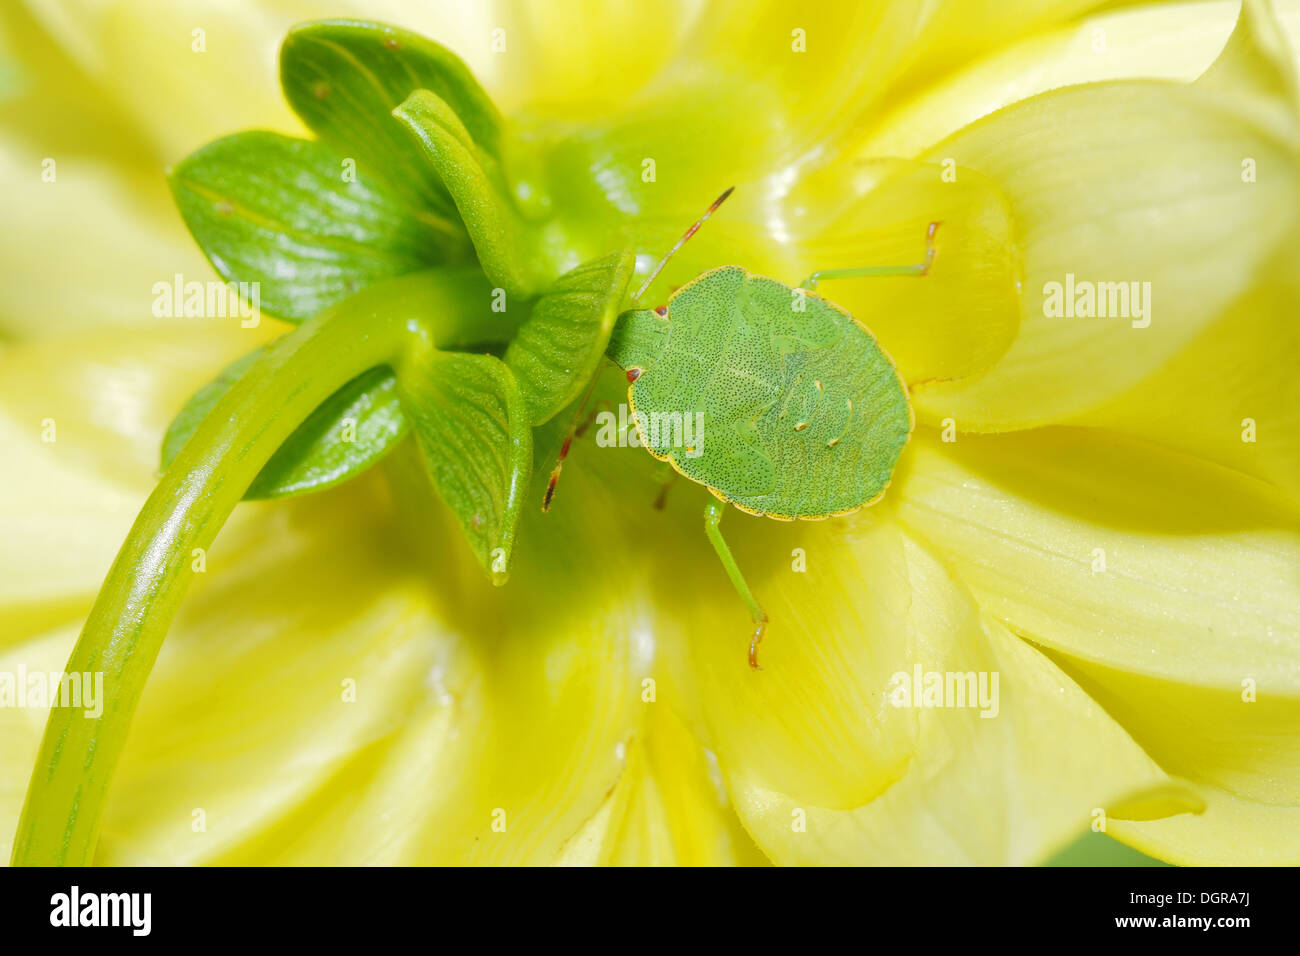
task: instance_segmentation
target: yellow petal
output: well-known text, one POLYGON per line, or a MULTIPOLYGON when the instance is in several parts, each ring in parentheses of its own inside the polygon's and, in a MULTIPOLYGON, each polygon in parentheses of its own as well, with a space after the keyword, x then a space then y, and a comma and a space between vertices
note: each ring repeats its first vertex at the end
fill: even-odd
POLYGON ((1248 668, 1288 687, 1300 680, 1300 540, 1293 513, 1264 483, 1142 443, 1087 430, 1055 429, 1024 435, 989 437, 961 436, 952 444, 937 440, 934 431, 919 431, 894 487, 902 520, 941 548, 982 606, 1020 632, 1080 658, 1129 671, 1204 686, 1234 688, 1248 668))
POLYGON ((14 345, 0 353, 0 437, 5 449, 5 466, 0 472, 0 637, 6 642, 19 639, 86 610, 157 472, 160 434, 194 389, 235 357, 265 341, 266 331, 218 327, 214 325, 150 333, 100 334, 14 345))
POLYGON ((794 285, 817 270, 864 266, 906 265, 924 261, 927 231, 931 223, 940 223, 934 237, 937 254, 928 276, 879 277, 822 281, 816 292, 845 308, 872 331, 909 384, 974 375, 993 365, 1010 347, 1019 329, 1018 288, 1020 264, 1016 256, 1011 209, 997 185, 973 170, 939 164, 849 160, 802 180, 785 201, 786 216, 780 227, 796 239, 782 278, 794 285))
POLYGON ((1279 486, 1300 502, 1300 375, 1300 325, 1291 319, 1279 320, 1293 311, 1300 294, 1290 262, 1295 242, 1286 242, 1268 271, 1282 279, 1261 284, 1238 301, 1216 322, 1160 370, 1120 396, 1073 419, 1078 424, 1101 427, 1174 448, 1216 462, 1279 486))
POLYGON ((664 590, 673 576, 678 600, 664 610, 681 607, 681 617, 669 619, 665 647, 681 697, 703 714, 704 737, 728 777, 760 767, 765 786, 795 793, 820 806, 845 809, 871 802, 903 776, 916 754, 916 713, 888 706, 883 695, 893 674, 910 666, 910 595, 899 532, 879 515, 813 524, 782 524, 733 513, 724 522, 724 532, 772 620, 759 658, 765 670, 758 675, 747 667, 748 617, 702 535, 682 538, 680 546, 694 551, 693 561, 672 560, 651 587, 664 590), (796 573, 797 547, 803 549, 811 571, 796 573))
MULTIPOLYGON (((557 539, 519 555, 506 600, 485 581, 456 535, 455 519, 439 507, 424 508, 404 488, 419 459, 394 460, 401 504, 397 506, 377 473, 327 493, 287 502, 243 505, 219 538, 161 653, 112 790, 97 860, 102 863, 553 862, 602 805, 620 777, 643 709, 639 687, 652 645, 637 624, 646 610, 622 591, 637 556, 578 511, 549 519, 557 539), (582 592, 570 584, 594 560, 607 575, 582 592)), ((0 807, 11 830, 41 726, 34 711, 0 711, 7 722, 0 807)), ((70 625, 40 641, 15 645, 0 665, 53 666, 70 648, 76 628, 70 625)), ((596 500, 613 496, 577 474, 566 491, 596 500)))
POLYGON ((95 81, 103 86, 128 113, 164 161, 173 162, 217 136, 245 128, 271 128, 293 132, 301 128, 284 103, 274 80, 278 45, 287 24, 247 0, 115 0, 54 0, 31 5, 32 11, 95 81))
POLYGON ((879 515, 773 528, 770 522, 735 518, 728 533, 772 620, 762 651, 763 672, 754 674, 744 665, 744 612, 716 573, 680 595, 687 611, 667 647, 690 658, 679 693, 697 706, 740 815, 760 846, 777 863, 1016 864, 1038 861, 1073 837, 1097 809, 1123 811, 1126 799, 1163 787, 1152 808, 1160 815, 1196 809, 1196 799, 1170 781, 1110 718, 1050 661, 986 617, 922 544, 879 515), (983 674, 987 692, 996 673, 999 691, 981 706, 938 708, 896 707, 888 695, 900 672, 910 677, 917 666, 927 673, 983 674), (805 550, 808 572, 798 572, 787 563, 795 545, 805 550))
MULTIPOLYGON (((1300 698, 1293 687, 1251 668, 1223 675, 1227 688, 1194 686, 1062 657, 1059 661, 1165 770, 1201 785, 1202 792, 1220 791, 1260 805, 1300 809, 1300 698)), ((1279 833, 1271 842, 1275 852, 1300 861, 1300 839, 1279 833)), ((1207 816, 1206 829, 1222 823, 1207 816)))
MULTIPOLYGON (((1278 485, 1296 496, 1300 488, 1300 382, 1292 372, 1300 355, 1300 342, 1295 323, 1288 319, 1300 289, 1290 260, 1300 230, 1298 226, 1261 268, 1262 279, 1233 303, 1226 313, 1165 366, 1127 392, 1072 419, 1079 424, 1098 425, 1184 450, 1278 485)), ((1282 139, 1295 136, 1295 68, 1275 47, 1283 41, 1264 8, 1253 8, 1222 57, 1198 84, 1242 104, 1235 93, 1246 87, 1272 91, 1272 95, 1253 98, 1255 121, 1282 139)))
MULTIPOLYGON (((14 836, 30 776, 36 759, 48 711, 47 706, 27 706, 29 698, 25 693, 21 700, 0 708, 0 855, 8 863, 14 836)), ((21 675, 31 679, 32 674, 62 674, 73 642, 65 634, 57 633, 38 641, 29 641, 15 648, 7 641, 0 643, 0 672, 18 688, 21 675)), ((93 691, 93 676, 90 685, 93 691)))
POLYGON ((898 102, 989 50, 1068 20, 1098 4, 1088 0, 1006 2, 1002 0, 948 0, 920 5, 908 0, 864 4, 850 0, 812 5, 786 0, 771 0, 757 4, 750 0, 708 3, 682 49, 681 59, 666 70, 701 69, 721 76, 746 76, 757 100, 786 116, 793 132, 784 152, 786 157, 819 164, 827 152, 859 137, 877 121, 886 103, 898 102))
POLYGON ((34 338, 127 324, 159 327, 164 323, 152 314, 155 283, 172 283, 179 273, 183 282, 215 280, 215 275, 173 211, 159 170, 155 177, 127 175, 93 158, 59 153, 51 156, 16 145, 0 132, 0 202, 4 203, 8 226, 1 237, 0 330, 18 339, 34 338), (42 158, 54 159, 56 182, 41 182, 42 158))
POLYGON ((174 161, 212 138, 244 128, 269 128, 301 133, 301 126, 280 98, 276 62, 279 43, 291 24, 314 19, 354 17, 389 23, 419 32, 456 51, 507 108, 525 101, 593 105, 617 103, 644 83, 656 63, 673 54, 678 33, 691 18, 661 9, 613 8, 602 4, 568 3, 547 6, 544 16, 532 3, 451 2, 422 7, 395 0, 41 0, 31 10, 77 62, 118 100, 165 160, 174 161), (640 64, 637 70, 626 69, 631 60, 640 64))
POLYGON ((16 422, 6 416, 0 420, 0 440, 5 444, 5 467, 0 476, 0 527, 5 545, 0 551, 0 647, 86 611, 144 496, 101 481, 59 461, 40 440, 41 420, 16 422))
MULTIPOLYGON (((170 859, 234 862, 550 863, 597 812, 621 776, 643 707, 639 690, 652 645, 639 623, 646 609, 623 590, 643 558, 583 511, 530 516, 508 589, 492 589, 465 550, 452 517, 407 483, 422 480, 417 460, 405 455, 389 461, 400 504, 389 503, 378 476, 291 503, 241 508, 208 557, 209 573, 188 601, 163 650, 113 792, 100 858, 119 862, 170 859), (206 836, 191 833, 194 807, 210 808, 206 836), (342 700, 343 680, 356 679, 357 703, 342 700), (582 590, 572 586, 595 566, 603 573, 582 590)), ((576 472, 564 491, 606 504, 615 515, 612 494, 576 472)))
POLYGON ((206 557, 206 572, 195 585, 158 659, 109 797, 97 859, 100 864, 185 863, 238 859, 240 847, 317 790, 349 782, 342 772, 354 756, 396 732, 412 700, 426 694, 433 624, 427 593, 385 538, 387 511, 373 486, 362 486, 280 507, 260 504, 243 508, 237 524, 227 527, 206 557))
POLYGON ((0 124, 7 138, 25 142, 42 157, 96 151, 105 159, 113 158, 126 162, 147 160, 150 151, 131 127, 131 122, 109 93, 87 75, 22 3, 6 5, 0 12, 0 101, 0 124))
MULTIPOLYGON (((748 267, 784 276, 791 262, 781 259, 779 245, 811 231, 784 220, 800 213, 782 207, 794 181, 835 159, 838 139, 870 126, 878 114, 877 98, 898 94, 898 84, 923 83, 986 46, 1070 17, 1090 3, 1016 4, 933 4, 919 10, 914 3, 801 5, 780 0, 761 4, 716 3, 704 6, 672 59, 650 78, 659 54, 634 58, 650 80, 643 90, 613 97, 605 115, 566 125, 529 116, 523 117, 519 158, 543 145, 547 154, 536 169, 519 168, 520 192, 531 195, 540 213, 553 212, 561 222, 556 228, 583 258, 602 253, 610 243, 632 239, 638 250, 664 250, 719 192, 733 184, 741 187, 723 215, 674 261, 664 283, 680 282, 721 261, 744 262, 748 267), (727 234, 728 223, 741 225, 727 234)), ((580 4, 560 9, 587 10, 580 4)))
POLYGON ((564 865, 684 865, 691 866, 762 865, 767 862, 741 826, 731 805, 715 757, 703 748, 666 706, 647 700, 643 731, 629 745, 627 770, 601 809, 568 844, 560 861, 564 865))
POLYGON ((1300 807, 1268 805, 1220 791, 1206 792, 1207 809, 1202 816, 1183 815, 1151 822, 1113 821, 1108 832, 1122 841, 1150 855, 1181 865, 1221 865, 1234 866, 1295 865, 1298 858, 1293 835, 1300 827, 1300 807))
POLYGON ((1225 107, 1249 113, 1251 119, 1262 129, 1267 129, 1278 140, 1300 146, 1300 90, 1297 86, 1296 51, 1290 44, 1269 0, 1243 0, 1241 16, 1223 51, 1213 65, 1197 82, 1197 87, 1205 92, 1222 96, 1225 107))
POLYGON ((475 38, 475 47, 484 51, 499 75, 491 78, 501 106, 510 111, 521 106, 549 112, 593 114, 615 108, 646 84, 678 49, 683 35, 693 22, 693 4, 686 0, 657 4, 614 4, 566 0, 540 5, 523 0, 492 5, 469 4, 482 10, 483 28, 475 38))
POLYGON ((1009 105, 1061 86, 1133 78, 1159 78, 1188 81, 1195 79, 1214 61, 1231 32, 1241 7, 1237 0, 1214 2, 1145 4, 1114 10, 1105 10, 1033 36, 991 54, 946 77, 916 97, 894 105, 877 126, 870 129, 855 151, 864 156, 916 156, 958 129, 1009 105))
MULTIPOLYGON (((1300 201, 1300 154, 1253 120, 1250 109, 1229 110, 1219 88, 1134 82, 1067 89, 1041 95, 980 121, 934 149, 931 156, 951 156, 989 176, 1005 190, 1018 223, 1026 276, 1019 337, 995 368, 979 378, 921 386, 915 395, 922 420, 955 419, 960 430, 1000 430, 1057 421, 1113 398, 1156 371, 1190 343, 1265 274, 1279 245, 1295 228, 1300 201), (1137 283, 1142 309, 1131 299, 1128 314, 1103 318, 1052 314, 1075 283, 1137 283), (1245 164, 1269 172, 1250 179, 1245 164), (1111 134, 1116 127, 1130 131, 1120 139, 1111 134)), ((1112 299, 1103 284, 1095 302, 1112 299)))
POLYGON ((195 280, 214 275, 177 217, 162 175, 162 166, 100 83, 80 71, 31 20, 21 7, 7 7, 0 17, 0 34, 13 49, 21 84, 0 115, 0 201, 8 223, 0 239, 0 333, 24 339, 113 323, 157 323, 151 312, 153 284, 180 272, 195 280))
MULTIPOLYGON (((1300 803, 1300 539, 1296 518, 1285 498, 1264 483, 1186 456, 1104 433, 1060 429, 1019 436, 963 437, 948 445, 922 432, 896 488, 900 519, 934 545, 984 608, 1019 634, 1041 644, 1166 770, 1197 784, 1212 806, 1202 820, 1208 846, 1227 844, 1218 828, 1231 825, 1214 810, 1216 790, 1243 798, 1235 812, 1300 803)), ((1273 853, 1293 859, 1299 851, 1293 832, 1273 834, 1273 853)))

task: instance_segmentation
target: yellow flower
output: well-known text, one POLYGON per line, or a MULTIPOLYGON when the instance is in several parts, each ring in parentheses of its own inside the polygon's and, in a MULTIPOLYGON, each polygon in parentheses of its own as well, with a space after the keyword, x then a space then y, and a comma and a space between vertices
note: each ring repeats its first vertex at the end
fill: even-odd
MULTIPOLYGON (((328 493, 239 507, 213 549, 159 656, 110 792, 95 860, 101 863, 1034 863, 1093 826, 1161 858, 1183 863, 1300 862, 1300 408, 1293 244, 1300 235, 1300 127, 1295 81, 1300 5, 1220 2, 1104 7, 1091 1, 808 4, 478 5, 419 15, 395 2, 340 5, 427 34, 462 55, 545 162, 520 176, 583 185, 554 197, 556 223, 594 248, 623 229, 652 260, 724 185, 739 184, 735 198, 670 265, 660 289, 727 261, 794 282, 818 268, 912 261, 926 222, 944 220, 941 258, 931 277, 838 283, 823 290, 870 326, 912 387, 919 426, 883 503, 855 516, 811 524, 728 518, 730 543, 772 618, 761 675, 745 666, 745 613, 700 532, 700 490, 676 486, 661 513, 648 457, 579 443, 553 513, 525 516, 510 584, 492 589, 404 447, 379 470, 328 493), (996 675, 997 700, 980 707, 895 706, 897 690, 917 673, 996 675), (1137 281, 1122 318, 1050 315, 1050 286, 1137 281)), ((212 274, 169 203, 162 170, 215 136, 254 126, 303 132, 276 94, 274 52, 287 26, 341 4, 54 0, 0 13, 0 172, 8 227, 0 233, 0 675, 61 670, 110 561, 154 480, 161 432, 191 392, 231 360, 283 329, 152 315, 154 282, 212 274)), ((41 707, 0 706, 0 851, 9 848, 47 712, 41 707)))

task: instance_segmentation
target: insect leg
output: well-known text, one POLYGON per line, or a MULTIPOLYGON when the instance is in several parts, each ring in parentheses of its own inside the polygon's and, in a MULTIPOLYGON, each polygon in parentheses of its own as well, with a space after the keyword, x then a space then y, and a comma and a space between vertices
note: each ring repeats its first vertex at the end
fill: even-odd
POLYGON ((666 462, 660 462, 655 479, 660 485, 653 507, 657 510, 664 510, 668 491, 677 476, 677 472, 666 462))
POLYGON ((613 410, 612 402, 605 397, 596 401, 593 408, 586 412, 585 416, 574 432, 574 439, 582 439, 590 428, 598 420, 601 412, 609 412, 613 410))
POLYGON ((941 223, 937 221, 929 224, 926 234, 926 252, 922 262, 908 265, 894 266, 857 267, 816 271, 801 283, 800 288, 808 290, 815 290, 819 281, 830 279, 838 279, 893 276, 926 276, 938 252, 934 237, 941 223))
POLYGON ((751 592, 730 550, 722 536, 719 526, 726 504, 710 496, 705 509, 705 531, 734 587, 750 612, 755 628, 750 643, 748 660, 751 668, 760 670, 757 660, 757 645, 762 640, 769 618, 751 592))
POLYGON ((589 419, 585 414, 587 406, 591 399, 599 379, 599 372, 593 378, 581 401, 573 423, 563 442, 555 465, 549 477, 544 496, 541 509, 544 514, 549 511, 558 482, 573 441, 584 433, 596 416, 595 411, 589 419))

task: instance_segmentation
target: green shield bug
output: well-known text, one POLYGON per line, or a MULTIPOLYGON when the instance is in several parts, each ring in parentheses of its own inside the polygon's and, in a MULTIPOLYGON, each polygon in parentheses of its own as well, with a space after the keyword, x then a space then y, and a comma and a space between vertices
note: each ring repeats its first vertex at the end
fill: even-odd
MULTIPOLYGON (((749 665, 758 670, 757 647, 769 622, 721 534, 720 522, 727 503, 753 515, 780 520, 816 520, 853 513, 882 499, 915 422, 906 383, 870 331, 847 311, 814 293, 819 280, 881 276, 927 276, 937 252, 935 237, 939 222, 928 225, 924 260, 912 265, 847 268, 816 272, 796 288, 730 264, 709 270, 677 289, 663 307, 623 311, 615 324, 605 355, 627 373, 629 407, 639 441, 655 458, 712 492, 705 509, 705 532, 755 624, 749 647, 749 665)), ((673 255, 732 193, 728 188, 683 235, 643 283, 631 301, 637 302, 673 255)), ((547 511, 573 434, 569 434, 548 484, 542 508, 547 511)))

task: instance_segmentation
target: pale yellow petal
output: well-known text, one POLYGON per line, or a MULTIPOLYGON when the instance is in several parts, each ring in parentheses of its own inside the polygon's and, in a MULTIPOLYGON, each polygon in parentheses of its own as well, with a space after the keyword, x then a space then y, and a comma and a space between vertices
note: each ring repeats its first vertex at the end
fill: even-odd
POLYGON ((299 134, 302 128, 280 96, 277 68, 278 46, 289 27, 305 21, 330 18, 357 18, 393 24, 423 34, 457 52, 504 106, 513 106, 542 92, 538 77, 548 78, 547 88, 564 100, 591 99, 593 88, 612 101, 640 85, 647 74, 623 68, 634 49, 645 63, 669 55, 675 46, 669 39, 683 19, 631 8, 612 9, 606 4, 563 4, 542 13, 530 4, 476 2, 472 0, 417 5, 399 0, 40 0, 29 3, 32 12, 69 55, 123 107, 161 157, 174 162, 212 138, 246 128, 271 128, 299 134), (579 56, 573 49, 574 41, 589 45, 579 56))
POLYGON ((1196 86, 1201 90, 1221 97, 1225 107, 1245 114, 1261 129, 1266 129, 1278 140, 1300 147, 1300 89, 1297 85, 1296 51, 1291 44, 1269 0, 1243 0, 1241 14, 1230 38, 1216 61, 1197 81, 1196 86))
POLYGON ((1108 831, 1111 835, 1149 855, 1181 865, 1263 866, 1297 865, 1297 855, 1293 834, 1300 829, 1300 807, 1268 805, 1220 791, 1206 791, 1207 809, 1201 816, 1185 815, 1147 822, 1113 821, 1108 831))
POLYGON ((0 236, 0 333, 20 339, 62 335, 116 325, 159 326, 163 324, 154 314, 155 284, 172 284, 178 274, 184 283, 217 279, 171 206, 160 168, 153 175, 127 174, 90 156, 57 152, 51 156, 38 149, 16 145, 0 132, 0 202, 4 203, 8 226, 0 236), (42 181, 44 159, 54 160, 55 182, 42 181))
POLYGON ((1293 234, 1300 210, 1300 154, 1274 123, 1261 123, 1251 102, 1267 105, 1282 95, 1275 86, 1254 82, 1251 100, 1242 91, 1255 74, 1239 76, 1232 97, 1218 68, 1211 86, 1133 82, 1070 88, 1041 95, 981 120, 932 150, 932 158, 950 156, 985 173, 1006 191, 1016 222, 1026 270, 1019 337, 988 374, 958 382, 925 384, 916 391, 919 415, 932 424, 951 417, 962 430, 994 431, 1059 421, 1114 398, 1161 368, 1267 274, 1284 240, 1293 234))
POLYGON ((179 274, 203 281, 214 275, 182 225, 166 189, 162 165, 126 115, 98 82, 80 70, 32 21, 24 8, 12 5, 0 13, 0 36, 12 49, 20 79, 15 95, 0 106, 0 203, 7 221, 0 242, 0 336, 31 338, 109 324, 152 324, 153 285, 179 274))
POLYGON ((937 223, 933 239, 936 254, 927 276, 852 278, 820 281, 816 292, 848 310, 877 337, 909 384, 967 377, 993 366, 1012 344, 1019 329, 1018 288, 1021 267, 1014 242, 1015 226, 1007 200, 997 185, 976 171, 951 165, 895 161, 866 162, 847 160, 802 180, 784 202, 780 231, 790 233, 792 249, 780 277, 794 286, 818 270, 918 264, 926 259, 927 231, 937 223))
POLYGON ((720 582, 711 600, 694 587, 680 636, 697 682, 680 691, 696 704, 742 820, 763 850, 778 863, 1019 864, 1041 860, 1087 825, 1094 810, 1126 814, 1134 796, 1158 791, 1145 810, 1160 815, 1197 809, 1196 796, 1170 780, 1087 695, 1047 659, 981 613, 971 598, 925 548, 886 518, 861 518, 748 532, 740 525, 768 523, 733 518, 730 536, 772 619, 758 674, 746 669, 743 652, 743 610, 720 582), (985 697, 949 708, 896 706, 890 695, 901 672, 911 678, 916 667, 926 673, 983 675, 985 697), (795 544, 805 549, 808 571, 800 572, 786 562, 795 544))
POLYGON ((164 332, 90 335, 10 346, 0 354, 0 440, 5 450, 0 480, 0 644, 16 640, 86 611, 137 511, 155 481, 162 430, 194 390, 235 357, 265 341, 266 331, 219 326, 215 323, 164 332))
POLYGON ((696 0, 677 0, 653 4, 635 3, 613 4, 599 0, 560 0, 542 5, 524 0, 480 5, 483 28, 474 39, 474 46, 485 53, 493 90, 507 111, 521 107, 566 115, 600 113, 615 109, 645 86, 673 55, 704 5, 696 0))
POLYGON ((1160 370, 1120 396, 1075 418, 1078 424, 1102 427, 1188 452, 1277 485, 1300 502, 1300 375, 1300 323, 1280 317, 1291 315, 1300 296, 1291 265, 1293 243, 1285 243, 1271 268, 1283 281, 1262 283, 1237 302, 1216 322, 1160 370))
POLYGON ((947 77, 918 96, 895 105, 855 150, 863 156, 916 156, 955 131, 999 109, 1047 91, 1067 85, 1135 78, 1155 78, 1192 81, 1214 61, 1231 32, 1241 6, 1238 0, 1215 2, 1153 3, 1100 11, 1058 28, 1044 31, 996 52, 947 77))
MULTIPOLYGON (((508 592, 491 588, 464 550, 451 515, 413 500, 404 475, 418 474, 418 459, 392 460, 400 506, 377 473, 330 492, 288 502, 243 505, 219 538, 159 657, 112 791, 98 857, 102 863, 427 863, 552 863, 601 806, 622 775, 645 705, 639 696, 652 644, 636 624, 647 612, 622 589, 639 558, 577 512, 549 518, 562 544, 520 552, 508 592), (569 584, 594 559, 609 576, 580 593, 569 584)), ((41 725, 35 711, 2 714, 22 727, 4 753, 4 818, 14 821, 41 725)), ((53 666, 72 646, 75 624, 38 641, 15 645, 3 661, 4 668, 53 666)), ((609 492, 575 474, 568 492, 609 498, 609 492)))
MULTIPOLYGON (((1168 771, 1201 785, 1203 792, 1220 791, 1260 805, 1300 809, 1300 697, 1293 688, 1249 667, 1223 676, 1232 688, 1210 688, 1151 677, 1061 656, 1062 666, 1168 771)), ((1277 834, 1272 841, 1275 852, 1300 861, 1300 841, 1293 835, 1277 834)), ((1207 829, 1221 822, 1207 816, 1207 829)))
POLYGON ((97 858, 99 864, 192 863, 239 859, 240 847, 320 789, 336 782, 353 757, 398 731, 412 701, 424 695, 436 630, 427 590, 385 538, 387 510, 372 481, 284 506, 248 505, 207 554, 205 575, 195 585, 163 648, 143 700, 107 806, 97 858))
POLYGON ((44 0, 28 6, 95 82, 112 95, 165 162, 174 162, 213 138, 244 128, 265 127, 292 132, 301 128, 281 98, 275 78, 277 48, 287 23, 247 0, 44 0))
POLYGON ((125 163, 147 161, 150 155, 148 144, 138 135, 130 119, 108 91, 102 89, 21 2, 0 7, 0 122, 0 126, 16 145, 6 145, 6 153, 20 142, 41 148, 40 156, 95 152, 103 159, 116 159, 125 163))
MULTIPOLYGON (((429 501, 417 460, 404 453, 388 461, 399 504, 390 503, 378 475, 298 502, 242 508, 209 557, 209 575, 189 598, 159 660, 113 794, 102 853, 118 862, 178 858, 221 862, 552 863, 601 806, 622 775, 643 709, 639 690, 652 646, 642 624, 647 610, 622 585, 637 576, 643 556, 624 548, 606 524, 577 511, 529 515, 509 586, 492 589, 465 551, 452 517, 429 501), (194 807, 213 807, 207 832, 195 838, 190 827, 194 807), (571 585, 598 566, 602 575, 580 591, 571 585), (356 680, 357 703, 342 698, 348 678, 356 680)), ((565 490, 577 499, 612 504, 612 494, 588 476, 575 472, 565 490)))
POLYGON ((645 720, 642 731, 629 744, 627 769, 601 809, 567 845, 560 863, 567 865, 684 865, 689 866, 764 865, 767 861, 740 824, 732 807, 715 756, 703 747, 666 706, 646 697, 648 690, 643 690, 645 720))
MULTIPOLYGON (((1191 780, 1212 805, 1199 824, 1207 833, 1205 862, 1214 859, 1211 846, 1225 846, 1232 818, 1215 810, 1218 791, 1240 797, 1233 812, 1295 806, 1300 797, 1300 525, 1286 498, 1262 482, 1185 455, 1100 432, 1060 429, 998 438, 963 436, 950 445, 922 432, 896 489, 900 519, 930 542, 985 609, 1017 633, 1040 644, 1167 772, 1191 780)), ((1293 860, 1300 852, 1293 831, 1279 830, 1271 835, 1272 854, 1293 860)), ((1244 841, 1238 861, 1247 862, 1252 848, 1244 841)))
POLYGON ((1082 659, 1136 673, 1208 687, 1235 688, 1247 669, 1282 687, 1300 688, 1300 541, 1294 513, 1267 484, 1145 443, 1082 429, 1055 429, 1014 436, 961 436, 947 444, 928 428, 915 437, 893 489, 901 519, 940 548, 983 607, 1021 633, 1082 659))
POLYGON ((1086 0, 1007 2, 1003 0, 945 0, 922 4, 909 0, 874 3, 844 2, 809 4, 795 0, 739 1, 708 3, 683 47, 680 61, 668 65, 667 71, 696 70, 704 75, 745 76, 757 97, 784 116, 793 133, 784 154, 800 163, 821 163, 828 151, 858 138, 878 120, 887 104, 903 101, 967 62, 1007 43, 1070 20, 1099 4, 1086 0))

